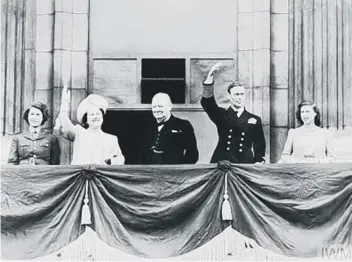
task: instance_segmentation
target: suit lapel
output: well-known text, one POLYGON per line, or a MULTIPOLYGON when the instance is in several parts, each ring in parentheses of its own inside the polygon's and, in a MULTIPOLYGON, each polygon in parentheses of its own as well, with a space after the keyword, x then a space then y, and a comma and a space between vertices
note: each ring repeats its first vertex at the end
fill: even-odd
POLYGON ((228 114, 227 115, 228 119, 230 122, 231 123, 237 123, 241 125, 248 122, 249 117, 250 119, 250 115, 246 109, 244 109, 244 110, 240 116, 239 118, 237 115, 237 114, 231 106, 227 109, 228 114))
POLYGON ((247 123, 250 116, 248 112, 244 109, 244 110, 238 119, 238 122, 241 124, 247 123))
POLYGON ((27 130, 26 130, 23 135, 25 138, 32 140, 34 140, 34 139, 31 133, 27 130))
POLYGON ((37 140, 44 138, 46 133, 43 129, 41 129, 38 135, 37 140))
POLYGON ((172 124, 175 118, 173 115, 171 115, 168 121, 165 122, 164 125, 161 130, 160 133, 165 133, 171 130, 173 125, 174 124, 172 124))
POLYGON ((238 117, 237 114, 231 106, 227 109, 227 114, 228 120, 232 123, 236 123, 238 121, 238 117))

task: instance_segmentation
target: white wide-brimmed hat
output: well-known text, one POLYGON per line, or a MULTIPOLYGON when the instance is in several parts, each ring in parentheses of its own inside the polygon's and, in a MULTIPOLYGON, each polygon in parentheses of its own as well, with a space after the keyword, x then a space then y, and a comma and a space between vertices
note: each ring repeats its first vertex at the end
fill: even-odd
POLYGON ((90 94, 90 95, 85 98, 85 99, 81 101, 77 109, 77 114, 76 112, 77 117, 77 121, 81 124, 83 124, 82 121, 82 119, 85 113, 87 113, 89 107, 94 106, 98 107, 98 108, 103 110, 105 114, 108 107, 108 103, 106 99, 103 97, 99 95, 95 94, 90 94))

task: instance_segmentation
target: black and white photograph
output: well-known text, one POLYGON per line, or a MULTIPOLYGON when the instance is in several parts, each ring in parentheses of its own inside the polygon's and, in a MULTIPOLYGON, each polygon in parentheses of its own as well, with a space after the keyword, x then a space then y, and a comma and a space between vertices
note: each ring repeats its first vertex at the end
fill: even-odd
POLYGON ((1 260, 66 261, 352 261, 352 0, 20 0, 1 0, 1 92, 0 96, 1 136, 1 260))

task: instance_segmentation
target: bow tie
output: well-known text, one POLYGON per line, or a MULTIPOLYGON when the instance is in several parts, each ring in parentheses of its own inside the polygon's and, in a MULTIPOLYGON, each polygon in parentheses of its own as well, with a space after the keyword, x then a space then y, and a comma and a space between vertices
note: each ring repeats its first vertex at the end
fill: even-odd
POLYGON ((161 121, 163 122, 157 122, 157 125, 158 127, 164 125, 166 121, 161 121))

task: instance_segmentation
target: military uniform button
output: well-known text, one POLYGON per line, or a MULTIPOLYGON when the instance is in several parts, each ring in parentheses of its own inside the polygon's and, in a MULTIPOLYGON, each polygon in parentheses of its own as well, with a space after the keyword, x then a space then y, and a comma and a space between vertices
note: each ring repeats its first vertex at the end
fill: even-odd
POLYGON ((242 145, 244 144, 240 143, 240 147, 244 146, 242 145))
POLYGON ((232 142, 228 141, 227 144, 230 144, 232 142))
POLYGON ((239 152, 242 152, 242 149, 239 149, 239 152))
POLYGON ((229 132, 232 132, 232 129, 230 129, 229 132))
POLYGON ((229 135, 228 138, 231 138, 231 135, 229 135))
POLYGON ((229 147, 226 148, 228 152, 230 149, 229 147))
POLYGON ((243 139, 245 138, 241 138, 241 141, 245 140, 243 139))
POLYGON ((243 131, 242 133, 243 137, 245 134, 243 131))

